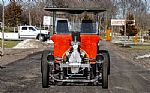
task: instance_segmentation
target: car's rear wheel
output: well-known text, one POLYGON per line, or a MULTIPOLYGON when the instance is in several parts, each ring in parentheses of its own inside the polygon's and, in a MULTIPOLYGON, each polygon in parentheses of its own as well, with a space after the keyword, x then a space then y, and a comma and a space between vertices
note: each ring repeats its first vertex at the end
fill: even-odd
POLYGON ((108 87, 108 66, 107 55, 103 55, 104 57, 104 62, 102 64, 102 88, 107 89, 108 87))
POLYGON ((42 86, 43 88, 47 88, 49 85, 49 65, 47 59, 47 57, 48 51, 44 51, 42 55, 41 65, 42 79, 42 86))
POLYGON ((45 41, 45 36, 43 35, 38 35, 38 40, 41 41, 45 41))

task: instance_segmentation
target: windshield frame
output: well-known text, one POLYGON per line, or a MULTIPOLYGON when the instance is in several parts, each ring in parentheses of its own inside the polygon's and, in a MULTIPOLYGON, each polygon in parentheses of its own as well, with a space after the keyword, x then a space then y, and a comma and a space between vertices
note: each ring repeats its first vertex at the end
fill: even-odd
MULTIPOLYGON (((92 23, 92 29, 91 27, 92 31, 91 30, 89 30, 87 31, 91 31, 90 33, 86 32, 87 29, 85 31, 85 32, 81 32, 81 27, 82 23, 80 22, 77 23, 76 21, 76 23, 72 22, 68 22, 67 25, 68 23, 68 30, 70 30, 64 33, 57 31, 57 22, 54 24, 56 24, 55 27, 56 25, 55 30, 56 34, 69 34, 73 32, 80 32, 82 34, 98 34, 98 23, 96 22, 97 23, 93 22, 92 23), (78 28, 75 28, 75 24, 77 27, 78 28)), ((57 19, 57 21, 58 21, 58 20, 57 19)), ((68 21, 68 20, 67 19, 67 21, 68 21)), ((91 24, 91 23, 90 22, 90 24, 91 24)))

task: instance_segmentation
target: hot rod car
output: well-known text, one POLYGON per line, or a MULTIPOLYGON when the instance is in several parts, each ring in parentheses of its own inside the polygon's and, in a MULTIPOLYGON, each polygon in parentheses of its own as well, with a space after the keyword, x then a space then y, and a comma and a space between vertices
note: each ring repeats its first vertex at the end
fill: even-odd
MULTIPOLYGON (((109 54, 107 50, 100 50, 100 47, 99 42, 101 39, 99 35, 98 27, 97 25, 97 21, 93 20, 89 18, 86 19, 82 18, 83 19, 76 21, 81 23, 78 24, 78 25, 71 21, 67 20, 57 20, 55 28, 56 28, 54 33, 50 38, 54 43, 54 49, 52 52, 48 50, 45 50, 42 55, 41 62, 42 82, 42 86, 43 88, 47 88, 50 84, 53 84, 57 82, 70 83, 93 83, 97 85, 102 85, 102 88, 108 88, 108 76, 110 73, 110 59, 109 54)), ((92 13, 96 19, 99 12, 103 12, 106 10, 92 9, 82 9, 62 8, 45 8, 45 10, 53 12, 65 12, 69 14, 75 14, 92 13)))

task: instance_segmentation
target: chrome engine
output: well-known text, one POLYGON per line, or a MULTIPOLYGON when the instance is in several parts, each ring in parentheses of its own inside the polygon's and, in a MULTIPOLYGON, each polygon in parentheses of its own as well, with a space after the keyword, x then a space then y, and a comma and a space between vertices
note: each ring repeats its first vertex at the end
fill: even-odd
MULTIPOLYGON (((81 64, 82 60, 82 56, 79 49, 80 42, 74 42, 72 41, 71 43, 72 47, 71 51, 66 52, 66 55, 68 59, 68 63, 71 68, 71 72, 74 73, 78 73, 79 72, 79 68, 81 64)), ((82 52, 82 54, 83 54, 83 53, 82 52)))
POLYGON ((85 52, 81 51, 80 48, 80 40, 79 42, 80 34, 77 32, 73 32, 75 33, 72 33, 73 42, 72 40, 71 45, 72 48, 68 51, 66 53, 66 57, 67 61, 66 59, 66 65, 67 63, 70 68, 71 66, 71 73, 75 73, 73 74, 80 72, 80 68, 85 56, 85 52))
POLYGON ((80 54, 78 50, 79 46, 79 42, 72 42, 72 47, 73 49, 69 59, 70 66, 72 64, 70 63, 75 63, 80 64, 82 60, 80 54))

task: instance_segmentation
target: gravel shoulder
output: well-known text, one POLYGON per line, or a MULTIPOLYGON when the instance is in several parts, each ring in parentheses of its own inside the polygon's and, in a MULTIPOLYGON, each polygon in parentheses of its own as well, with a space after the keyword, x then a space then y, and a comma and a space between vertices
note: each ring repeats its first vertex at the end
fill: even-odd
POLYGON ((10 49, 6 48, 4 51, 4 56, 1 56, 0 59, 0 66, 3 66, 8 64, 12 62, 14 62, 18 60, 23 59, 28 56, 28 55, 33 54, 37 52, 39 52, 49 48, 50 46, 49 44, 45 42, 41 42, 37 40, 31 39, 27 39, 23 41, 19 43, 18 42, 18 46, 17 44, 14 48, 8 48, 10 49))
POLYGON ((146 54, 150 54, 150 50, 148 49, 138 49, 128 48, 113 44, 108 42, 104 42, 103 45, 104 43, 105 49, 112 51, 117 51, 115 53, 119 56, 120 56, 124 59, 128 60, 130 62, 134 63, 136 65, 142 66, 143 67, 149 70, 150 70, 150 57, 146 58, 138 59, 136 59, 137 56, 141 56, 146 54))
POLYGON ((1 56, 0 59, 0 66, 3 66, 16 61, 22 59, 23 59, 29 55, 30 54, 32 54, 38 52, 43 51, 43 49, 38 49, 40 48, 36 49, 5 49, 4 54, 5 52, 4 56, 1 56))

